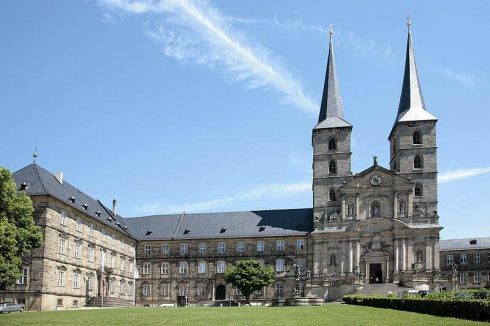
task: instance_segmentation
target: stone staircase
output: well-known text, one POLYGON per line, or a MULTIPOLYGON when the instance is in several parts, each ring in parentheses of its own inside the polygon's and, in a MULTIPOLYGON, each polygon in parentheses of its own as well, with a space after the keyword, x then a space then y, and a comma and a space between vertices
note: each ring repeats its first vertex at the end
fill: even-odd
POLYGON ((403 292, 403 291, 411 289, 412 288, 405 287, 395 283, 381 283, 379 284, 368 284, 364 285, 364 287, 358 289, 354 294, 360 294, 371 295, 382 294, 386 295, 390 292, 403 292))
MULTIPOLYGON (((110 297, 104 297, 103 302, 103 307, 132 307, 134 306, 132 302, 133 301, 130 301, 118 298, 110 297)), ((102 307, 102 298, 100 297, 95 297, 90 299, 86 305, 86 307, 102 307)))

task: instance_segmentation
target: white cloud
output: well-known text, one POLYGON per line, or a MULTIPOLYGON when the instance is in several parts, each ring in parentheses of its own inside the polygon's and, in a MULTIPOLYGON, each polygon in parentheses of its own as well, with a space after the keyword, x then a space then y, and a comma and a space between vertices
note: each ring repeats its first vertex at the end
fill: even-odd
POLYGON ((282 94, 284 102, 311 113, 316 113, 319 107, 317 103, 304 93, 301 82, 295 78, 281 65, 273 57, 268 50, 256 44, 252 44, 242 32, 232 28, 229 23, 230 19, 206 1, 193 2, 186 0, 134 1, 128 0, 99 0, 100 5, 109 10, 129 14, 141 15, 146 14, 145 18, 151 18, 151 14, 158 14, 159 24, 155 24, 156 20, 151 21, 147 34, 151 39, 161 45, 165 55, 179 61, 195 63, 221 69, 230 80, 244 82, 249 88, 256 88, 261 87, 274 89, 282 94))
POLYGON ((443 74, 446 77, 457 82, 458 82, 467 87, 470 88, 474 87, 476 83, 476 80, 474 76, 468 73, 462 72, 457 72, 452 70, 448 68, 438 68, 439 72, 443 74))
POLYGON ((311 182, 298 182, 296 183, 284 183, 264 185, 259 185, 234 196, 225 197, 211 200, 193 203, 175 205, 171 204, 166 204, 157 202, 138 207, 135 209, 143 214, 171 213, 190 212, 204 212, 216 209, 234 203, 246 201, 255 201, 263 199, 268 199, 288 197, 311 191, 311 182))
POLYGON ((438 182, 441 183, 451 182, 452 181, 471 177, 476 176, 481 174, 490 173, 490 167, 485 167, 483 168, 472 168, 452 170, 444 172, 439 174, 438 178, 438 182))

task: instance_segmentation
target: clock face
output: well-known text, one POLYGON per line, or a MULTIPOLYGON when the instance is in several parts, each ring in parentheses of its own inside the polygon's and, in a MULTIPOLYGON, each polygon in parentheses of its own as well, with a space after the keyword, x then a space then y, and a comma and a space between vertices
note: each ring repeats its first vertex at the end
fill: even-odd
POLYGON ((382 177, 380 175, 376 174, 372 176, 371 175, 370 182, 373 186, 375 186, 380 185, 382 181, 382 177))

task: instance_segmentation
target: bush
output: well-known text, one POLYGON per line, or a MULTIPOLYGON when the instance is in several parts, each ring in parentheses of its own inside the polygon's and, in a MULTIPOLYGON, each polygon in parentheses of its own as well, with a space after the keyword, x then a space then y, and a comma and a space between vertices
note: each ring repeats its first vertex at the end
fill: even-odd
MULTIPOLYGON (((456 297, 460 291, 453 293, 448 292, 447 297, 441 298, 432 298, 428 296, 424 298, 417 297, 401 298, 396 298, 384 296, 352 295, 348 295, 343 297, 344 302, 351 304, 393 309, 443 316, 484 321, 490 321, 490 301, 486 300, 464 299, 457 299, 456 297)), ((468 295, 465 292, 464 296, 468 295)))

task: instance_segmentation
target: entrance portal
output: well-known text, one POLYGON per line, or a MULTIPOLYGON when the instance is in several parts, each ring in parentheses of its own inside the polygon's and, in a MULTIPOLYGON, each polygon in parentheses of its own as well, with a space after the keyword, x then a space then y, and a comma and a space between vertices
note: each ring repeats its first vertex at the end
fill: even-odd
POLYGON ((369 275, 369 283, 382 283, 383 281, 382 274, 382 270, 381 263, 372 263, 370 264, 369 275))
POLYGON ((221 285, 217 285, 216 288, 215 299, 218 300, 225 300, 226 298, 226 289, 225 285, 219 284, 221 285))

